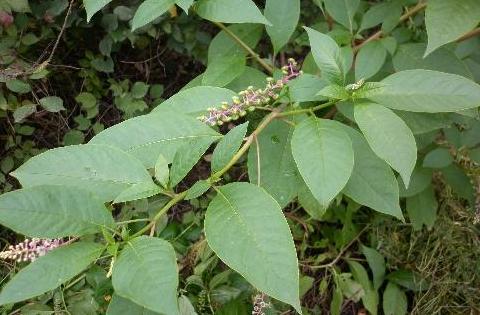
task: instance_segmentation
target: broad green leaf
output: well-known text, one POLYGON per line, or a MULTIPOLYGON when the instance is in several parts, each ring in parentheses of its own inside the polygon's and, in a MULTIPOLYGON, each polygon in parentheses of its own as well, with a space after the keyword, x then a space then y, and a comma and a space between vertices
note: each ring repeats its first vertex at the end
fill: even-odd
POLYGON ((35 297, 58 287, 75 276, 85 269, 98 258, 103 250, 103 246, 99 244, 86 242, 79 242, 72 244, 60 247, 49 252, 44 256, 40 257, 21 270, 4 286, 0 296, 0 305, 10 304, 26 300, 35 297))
POLYGON ((412 131, 413 135, 423 134, 443 128, 450 126, 453 122, 452 117, 450 113, 423 113, 415 112, 401 111, 395 110, 394 112, 403 120, 412 131))
POLYGON ((100 232, 102 227, 114 228, 114 222, 112 216, 105 207, 102 200, 100 200, 91 192, 76 188, 57 186, 37 186, 13 191, 0 196, 0 223, 23 235, 39 238, 60 238, 70 236, 80 236, 93 233, 100 232))
POLYGON ((58 112, 62 110, 65 110, 65 107, 63 105, 63 101, 60 97, 54 96, 50 96, 42 98, 39 101, 40 105, 45 109, 50 112, 58 112))
POLYGON ((188 141, 179 148, 174 156, 170 172, 170 178, 169 185, 173 187, 179 183, 188 173, 195 165, 214 141, 216 140, 212 138, 202 138, 188 141))
POLYGON ((257 137, 259 149, 255 141, 248 152, 248 173, 250 182, 254 184, 258 184, 277 200, 281 207, 286 206, 297 194, 299 180, 298 175, 291 151, 290 139, 293 133, 293 127, 280 121, 273 121, 257 137))
MULTIPOLYGON (((241 75, 236 78, 225 87, 233 91, 241 91, 247 89, 249 86, 260 87, 264 86, 266 83, 267 75, 259 70, 251 67, 246 66, 244 70, 241 75)), ((297 81, 294 80, 290 82, 297 81)))
POLYGON ((248 126, 248 122, 242 124, 237 126, 228 132, 217 145, 213 153, 211 163, 212 173, 219 171, 227 165, 227 164, 233 157, 236 154, 240 147, 246 134, 248 126))
POLYGON ((149 182, 140 183, 132 186, 123 191, 114 199, 113 203, 118 203, 143 199, 156 195, 163 191, 163 189, 153 182, 151 181, 149 182))
POLYGON ((385 261, 384 257, 376 250, 362 245, 361 248, 363 253, 366 258, 371 271, 373 275, 373 281, 374 289, 377 290, 380 288, 383 283, 385 276, 385 269, 386 271, 385 261))
POLYGON ((87 144, 89 145, 77 145, 58 148, 47 151, 30 159, 11 174, 16 177, 25 188, 43 185, 73 186, 92 192, 103 201, 113 200, 119 194, 126 189, 136 184, 149 182, 153 181, 141 162, 128 154, 111 146, 87 144))
POLYGON ((335 285, 335 287, 330 305, 330 311, 332 315, 340 315, 341 313, 343 301, 343 294, 341 288, 337 285, 335 285))
POLYGON ((291 36, 295 30, 299 20, 300 14, 300 0, 267 0, 265 6, 264 15, 271 22, 272 26, 266 26, 266 30, 272 42, 275 54, 279 52, 281 48, 287 44, 291 36))
POLYGON ((19 106, 21 107, 16 108, 13 114, 14 120, 15 123, 21 122, 26 118, 32 114, 36 112, 36 105, 34 104, 26 104, 28 105, 19 106))
POLYGON ((476 0, 461 0, 457 1, 447 0, 430 0, 426 9, 425 16, 425 21, 428 37, 428 45, 425 52, 425 56, 444 44, 451 42, 455 40, 475 27, 480 21, 480 2, 476 0))
POLYGON ((421 230, 423 225, 425 224, 429 230, 432 228, 436 220, 437 214, 438 203, 436 199, 435 193, 432 186, 430 186, 420 193, 412 197, 406 198, 406 209, 414 230, 418 231, 421 230))
POLYGON ((432 180, 432 176, 433 174, 431 169, 416 167, 413 172, 410 181, 410 185, 406 188, 401 177, 398 178, 400 197, 411 197, 419 193, 425 189, 431 184, 432 180))
POLYGON ((407 308, 408 304, 406 295, 398 286, 391 282, 389 282, 384 292, 383 299, 383 310, 385 315, 402 315, 407 314, 407 308))
POLYGON ((336 84, 332 84, 325 87, 319 91, 316 95, 319 96, 323 96, 328 98, 331 99, 346 100, 350 98, 350 94, 348 92, 344 87, 336 84))
POLYGON ((351 140, 344 130, 340 123, 330 120, 310 118, 303 121, 295 127, 292 138, 292 153, 299 171, 308 187, 320 204, 327 206, 334 197, 344 188, 348 181, 352 172, 354 164, 354 153, 351 140))
POLYGON ((156 160, 161 153, 169 163, 172 161, 176 151, 183 145, 190 141, 215 141, 222 136, 197 119, 182 114, 175 111, 166 109, 157 111, 148 115, 140 116, 130 119, 107 129, 96 135, 89 143, 98 144, 107 144, 117 147, 139 159, 148 168, 154 167, 156 160))
POLYGON ((315 62, 321 71, 321 76, 329 82, 344 86, 345 77, 348 70, 346 67, 340 48, 334 40, 329 36, 307 27, 304 27, 309 37, 311 48, 315 62))
POLYGON ((354 153, 354 167, 351 176, 342 192, 358 203, 369 207, 379 212, 392 215, 403 221, 403 217, 399 202, 399 190, 397 181, 393 172, 389 166, 382 160, 376 156, 360 133, 352 128, 343 125, 344 129, 349 135, 353 145, 354 153))
POLYGON ((203 85, 223 87, 229 83, 242 74, 245 69, 246 61, 246 57, 243 55, 228 55, 226 56, 218 57, 213 61, 209 61, 207 68, 203 74, 202 81, 203 85))
POLYGON ((454 164, 453 164, 441 170, 442 174, 445 179, 446 183, 450 186, 457 195, 467 200, 473 205, 474 200, 475 192, 470 180, 470 179, 460 167, 454 164))
POLYGON ((377 314, 379 300, 378 291, 374 289, 372 284, 368 276, 366 269, 359 263, 355 261, 348 261, 349 267, 353 277, 362 287, 366 293, 362 297, 362 302, 365 307, 369 312, 369 313, 373 315, 377 314))
POLYGON ((146 0, 141 3, 136 12, 132 20, 132 30, 135 30, 153 21, 160 16, 166 12, 171 7, 175 4, 175 0, 146 0))
POLYGON ((385 62, 387 54, 387 51, 384 47, 381 42, 377 41, 373 41, 364 46, 360 49, 356 58, 355 67, 355 77, 356 81, 363 79, 365 80, 370 78, 379 72, 385 62))
POLYGON ((152 311, 164 314, 179 314, 177 302, 178 273, 175 252, 172 246, 166 241, 154 237, 140 236, 128 242, 115 263, 113 268, 112 283, 116 294, 152 311))
POLYGON ((395 271, 388 274, 386 279, 390 281, 409 290, 416 291, 423 291, 429 289, 429 284, 426 280, 422 278, 420 274, 412 271, 399 269, 395 271))
MULTIPOLYGON (((228 33, 222 30, 214 37, 209 46, 208 51, 208 59, 209 63, 220 57, 238 55, 246 56, 247 54, 244 48, 239 45, 228 33)), ((253 50, 261 38, 263 31, 263 26, 256 24, 236 24, 228 26, 228 30, 234 34, 247 45, 253 50)))
POLYGON ((169 182, 169 173, 170 171, 168 166, 168 162, 163 155, 160 154, 157 159, 154 169, 155 173, 155 177, 160 183, 163 187, 167 187, 169 182))
POLYGON ((299 102, 320 101, 326 98, 316 94, 328 85, 328 82, 321 78, 317 76, 309 74, 304 74, 297 78, 298 79, 293 80, 288 83, 289 89, 289 93, 290 97, 293 102, 299 102))
POLYGON ((17 79, 13 79, 11 80, 7 80, 6 82, 6 86, 8 89, 9 90, 15 93, 21 94, 25 94, 30 92, 31 90, 31 85, 25 82, 17 79))
POLYGON ((99 11, 105 6, 113 0, 83 0, 83 3, 85 7, 85 9, 87 13, 87 22, 90 22, 91 19, 95 13, 99 11))
POLYGON ((187 190, 187 193, 185 197, 185 200, 189 200, 197 198, 204 194, 206 192, 210 189, 211 185, 208 181, 204 180, 200 180, 187 190))
POLYGON ((270 24, 268 20, 263 16, 253 1, 249 0, 199 0, 195 5, 196 13, 202 18, 216 22, 235 23, 251 23, 270 24))
POLYGON ((333 19, 347 28, 352 33, 355 26, 354 17, 360 3, 360 0, 323 0, 325 4, 325 8, 329 14, 333 17, 333 19))
POLYGON ((428 153, 425 157, 423 161, 423 167, 432 168, 443 168, 448 166, 453 163, 453 158, 448 149, 446 148, 436 148, 428 153))
POLYGON ((188 15, 189 8, 193 5, 194 1, 195 0, 177 0, 175 1, 178 6, 181 7, 184 12, 188 15))
POLYGON ((374 103, 363 103, 354 106, 354 113, 355 119, 370 146, 375 153, 401 174, 402 178, 408 187, 413 168, 414 169, 417 157, 417 151, 415 139, 411 131, 403 121, 389 109, 374 103))
POLYGON ((191 301, 189 300, 187 296, 183 295, 181 295, 178 299, 178 300, 180 315, 198 315, 195 310, 194 306, 193 306, 191 301))
POLYGON ((106 315, 157 315, 160 313, 156 313, 136 304, 133 302, 116 294, 114 294, 108 306, 107 310, 106 315))
POLYGON ((213 107, 220 107, 222 102, 230 102, 233 96, 238 95, 234 92, 225 88, 205 86, 197 86, 180 92, 174 95, 162 103, 153 110, 153 114, 166 109, 171 109, 177 113, 181 113, 190 115, 194 117, 200 116, 206 113, 208 108, 213 107))
POLYGON ((293 240, 286 220, 278 203, 262 189, 252 184, 239 182, 225 185, 218 188, 218 195, 211 201, 205 216, 205 233, 208 244, 227 265, 238 272, 257 289, 276 299, 291 305, 300 313, 298 264, 293 240))
POLYGON ((393 1, 389 2, 380 2, 370 7, 365 13, 362 17, 361 23, 359 29, 356 33, 360 33, 363 30, 371 28, 386 21, 391 17, 398 20, 394 22, 398 22, 399 16, 397 18, 393 13, 397 11, 397 7, 401 13, 402 9, 399 1, 393 1))
POLYGON ((322 220, 327 210, 329 208, 319 203, 317 199, 313 195, 305 183, 302 181, 298 188, 298 201, 302 207, 308 214, 312 218, 316 220, 322 220))
POLYGON ((399 46, 392 60, 393 61, 393 65, 396 71, 400 71, 418 69, 432 70, 460 75, 469 78, 473 77, 465 62, 458 58, 452 50, 445 48, 438 49, 430 54, 426 57, 423 57, 426 45, 423 43, 408 43, 399 46))
POLYGON ((383 88, 372 90, 366 97, 376 102, 393 109, 417 112, 452 112, 472 108, 477 108, 480 104, 480 85, 461 76, 434 71, 417 69, 419 70, 408 70, 395 73, 389 76, 381 82, 386 85, 383 88))
POLYGON ((148 91, 150 86, 144 82, 138 81, 139 82, 135 82, 132 87, 130 92, 133 98, 138 99, 142 99, 146 95, 148 91))

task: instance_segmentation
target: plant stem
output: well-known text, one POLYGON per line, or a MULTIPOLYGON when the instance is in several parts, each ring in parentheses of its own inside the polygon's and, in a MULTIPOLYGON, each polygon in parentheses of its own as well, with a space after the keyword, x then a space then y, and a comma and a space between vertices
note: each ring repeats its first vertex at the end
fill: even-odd
POLYGON ((479 27, 470 31, 463 35, 455 41, 458 43, 476 36, 480 35, 480 27, 479 27))
POLYGON ((316 107, 302 109, 289 111, 277 114, 277 117, 283 117, 287 116, 294 115, 316 111, 333 105, 338 101, 329 101, 329 102, 315 106, 316 107))
MULTIPOLYGON (((399 23, 406 21, 408 19, 425 8, 427 4, 420 0, 418 4, 411 8, 408 8, 405 13, 401 16, 398 22, 399 23)), ((359 45, 353 47, 353 52, 356 53, 364 46, 368 43, 375 40, 379 39, 385 33, 381 30, 380 30, 375 33, 369 37, 359 45)))
POLYGON ((273 67, 268 64, 263 60, 261 59, 259 55, 254 52, 246 43, 230 30, 223 24, 219 22, 212 22, 216 25, 231 37, 259 63, 268 73, 273 74, 273 67))

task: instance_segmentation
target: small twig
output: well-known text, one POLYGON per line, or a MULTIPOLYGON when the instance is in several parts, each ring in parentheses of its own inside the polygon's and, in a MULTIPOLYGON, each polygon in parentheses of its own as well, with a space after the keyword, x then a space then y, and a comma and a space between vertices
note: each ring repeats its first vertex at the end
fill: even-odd
POLYGON ((257 136, 254 137, 256 146, 257 164, 257 186, 261 187, 261 165, 260 152, 260 148, 258 138, 257 136))
POLYGON ((457 43, 460 42, 464 41, 473 37, 480 35, 480 27, 474 29, 473 30, 466 33, 456 40, 457 43))

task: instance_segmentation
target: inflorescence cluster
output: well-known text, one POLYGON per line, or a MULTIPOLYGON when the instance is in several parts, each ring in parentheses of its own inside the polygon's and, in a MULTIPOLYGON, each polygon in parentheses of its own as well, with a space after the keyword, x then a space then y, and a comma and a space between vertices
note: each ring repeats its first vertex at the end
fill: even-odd
POLYGON ((239 95, 232 98, 232 103, 224 102, 222 103, 220 108, 209 108, 207 115, 198 117, 198 119, 212 126, 222 124, 239 118, 246 115, 247 112, 255 110, 255 107, 268 104, 271 100, 275 100, 279 97, 279 93, 284 86, 290 81, 298 77, 302 72, 298 70, 297 63, 294 59, 290 58, 287 65, 281 68, 284 75, 281 79, 275 81, 272 77, 267 78, 267 84, 265 88, 256 90, 251 86, 237 94, 239 95))
POLYGON ((269 303, 265 301, 267 297, 264 293, 259 293, 254 297, 253 306, 252 315, 265 315, 265 313, 266 309, 270 307, 270 303, 269 303))
POLYGON ((31 239, 26 239, 22 242, 18 244, 14 245, 10 245, 7 250, 0 252, 0 259, 7 259, 14 260, 18 262, 24 262, 28 261, 32 262, 39 257, 44 255, 48 252, 66 243, 61 239, 45 239, 33 238, 31 239))

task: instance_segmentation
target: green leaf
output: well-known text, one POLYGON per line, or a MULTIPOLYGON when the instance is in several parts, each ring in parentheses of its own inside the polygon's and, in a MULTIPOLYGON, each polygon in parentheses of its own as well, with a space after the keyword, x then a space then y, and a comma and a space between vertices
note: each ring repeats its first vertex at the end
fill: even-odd
POLYGON ((12 11, 16 12, 20 12, 24 13, 27 12, 31 12, 31 11, 28 0, 5 0, 6 4, 12 11))
POLYGON ((114 199, 113 203, 118 203, 143 199, 156 195, 164 190, 153 182, 151 181, 149 182, 140 183, 132 186, 123 191, 114 199))
POLYGON ((343 125, 344 129, 349 135, 353 145, 354 153, 354 166, 353 171, 343 191, 348 196, 358 203, 369 207, 379 212, 391 215, 404 221, 401 209, 399 205, 399 190, 397 181, 393 172, 389 166, 382 160, 376 156, 360 133, 352 128, 343 125))
POLYGON ((141 163, 130 155, 118 149, 109 146, 88 144, 63 147, 50 150, 33 157, 11 174, 16 177, 25 188, 44 185, 74 186, 92 192, 103 201, 111 201, 127 188, 139 183, 151 182, 152 179, 141 163))
POLYGON ((277 200, 281 207, 286 206, 297 194, 299 180, 292 154, 290 141, 293 133, 293 127, 280 121, 273 121, 257 136, 258 144, 254 142, 251 147, 248 154, 248 173, 250 182, 254 184, 258 184, 277 200))
POLYGON ((16 123, 21 122, 26 118, 32 114, 36 112, 36 105, 34 104, 28 104, 20 107, 16 108, 13 114, 14 120, 16 123))
POLYGON ((81 104, 83 109, 85 110, 88 109, 95 107, 97 103, 97 101, 94 95, 90 93, 86 92, 82 92, 75 97, 75 100, 81 104))
POLYGON ((350 94, 348 92, 345 87, 336 84, 332 84, 325 87, 319 91, 316 95, 319 96, 323 96, 328 98, 331 99, 346 100, 350 98, 350 94))
POLYGON ((419 193, 425 189, 431 184, 432 180, 432 170, 424 168, 416 167, 413 172, 410 180, 410 184, 407 189, 400 176, 398 179, 400 193, 400 197, 411 197, 419 193))
POLYGON ((176 4, 188 15, 189 8, 193 5, 194 1, 195 0, 175 0, 176 4))
MULTIPOLYGON (((257 69, 250 67, 246 66, 243 73, 232 81, 226 87, 231 90, 236 91, 241 91, 246 89, 250 86, 258 87, 266 85, 266 81, 267 75, 257 69)), ((290 82, 297 81, 294 80, 290 82)))
POLYGON ((170 180, 169 185, 173 187, 179 183, 188 173, 191 170, 206 151, 215 140, 214 138, 210 138, 206 138, 194 139, 187 142, 180 147, 176 153, 173 160, 172 165, 170 172, 170 180))
POLYGON ((171 7, 175 4, 175 0, 146 0, 141 3, 136 12, 132 20, 132 29, 133 31, 153 21, 160 16, 166 12, 171 7))
POLYGON ((205 218, 205 233, 208 244, 227 265, 238 272, 254 286, 259 290, 274 298, 291 305, 300 313, 298 264, 293 240, 286 220, 278 203, 262 189, 252 184, 239 182, 225 185, 218 188, 218 194, 211 202, 207 210, 205 218))
POLYGON ((98 258, 103 250, 103 246, 99 244, 86 242, 78 242, 73 244, 60 247, 49 252, 44 256, 40 257, 18 272, 11 281, 6 284, 0 294, 0 305, 10 304, 29 299, 35 297, 58 287, 75 276, 85 269, 98 258))
POLYGON ((340 123, 331 120, 310 118, 303 121, 295 127, 291 142, 293 156, 299 171, 310 190, 315 197, 323 206, 327 206, 334 197, 344 188, 348 181, 352 172, 354 164, 354 153, 351 140, 344 130, 340 123))
POLYGON ((451 112, 478 107, 480 103, 480 85, 461 76, 434 71, 417 69, 419 70, 408 70, 395 73, 389 76, 381 82, 385 84, 384 88, 372 90, 366 97, 376 102, 393 109, 417 112, 451 112))
POLYGON ((132 98, 140 99, 144 97, 147 93, 150 86, 148 84, 139 81, 134 83, 131 89, 131 95, 134 97, 132 98))
POLYGON ((208 181, 204 180, 199 180, 201 181, 198 181, 191 187, 187 190, 187 193, 185 197, 185 200, 189 200, 197 198, 204 194, 209 188, 210 190, 211 185, 208 181))
POLYGON ((359 33, 363 30, 371 28, 386 21, 390 18, 396 18, 395 24, 397 23, 400 16, 397 17, 395 13, 398 8, 401 15, 402 8, 399 1, 392 1, 390 2, 381 2, 374 5, 370 7, 368 11, 362 16, 361 24, 357 33, 359 33))
POLYGON ((385 290, 383 297, 383 310, 386 315, 402 315, 407 314, 407 298, 405 294, 398 286, 391 282, 389 282, 385 290))
POLYGON ((453 122, 452 117, 450 113, 421 113, 415 112, 399 111, 395 110, 394 112, 403 120, 412 131, 414 135, 424 134, 433 131, 450 126, 453 122))
POLYGON ((361 248, 363 253, 366 258, 371 271, 373 275, 373 281, 374 289, 377 290, 380 288, 383 283, 385 276, 385 269, 386 271, 385 261, 384 257, 376 250, 362 245, 361 248))
POLYGON ((457 195, 467 200, 473 204, 474 200, 475 192, 470 180, 470 179, 460 167, 454 164, 451 165, 441 170, 446 182, 453 190, 457 195))
POLYGON ((133 302, 116 294, 114 294, 110 303, 107 310, 106 315, 157 315, 160 313, 156 313, 136 304, 133 302))
POLYGON ((246 134, 248 126, 248 122, 242 124, 237 126, 228 132, 217 145, 213 153, 212 159, 211 163, 212 173, 219 171, 227 165, 227 164, 233 157, 236 154, 240 147, 246 134))
POLYGON ((157 159, 154 169, 155 173, 155 178, 164 186, 162 187, 167 187, 169 183, 169 172, 168 162, 163 155, 160 154, 157 159))
POLYGON ((379 299, 377 291, 373 287, 373 286, 368 276, 366 269, 359 263, 355 261, 348 261, 348 264, 353 277, 362 287, 366 293, 362 297, 362 302, 365 307, 371 315, 377 314, 379 299))
POLYGON ((417 273, 408 270, 404 270, 400 269, 392 272, 386 276, 387 280, 405 288, 409 290, 416 291, 420 291, 427 290, 429 286, 428 282, 424 279, 417 273))
POLYGON ((204 73, 202 79, 202 84, 206 85, 222 87, 226 85, 242 74, 245 69, 246 59, 244 55, 227 55, 221 57, 215 58, 215 61, 209 61, 207 68, 204 73))
POLYGON ((154 167, 156 160, 161 153, 169 163, 172 161, 176 152, 181 146, 190 141, 210 141, 210 143, 222 137, 222 136, 205 124, 194 118, 179 113, 172 110, 164 109, 150 114, 133 118, 116 125, 105 130, 96 135, 89 143, 96 144, 105 144, 114 146, 136 157, 148 168, 154 167))
POLYGON ((356 60, 355 65, 355 78, 358 82, 361 78, 365 80, 370 78, 379 72, 385 62, 387 55, 387 51, 383 45, 380 41, 375 41, 368 43, 359 50, 356 60))
POLYGON ((437 215, 438 203, 432 186, 430 186, 420 193, 412 197, 406 198, 406 207, 408 215, 412 224, 413 229, 417 231, 421 230, 423 225, 427 226, 428 229, 431 229, 434 225, 437 215))
POLYGON ((65 110, 65 107, 63 105, 63 101, 60 97, 54 96, 50 96, 42 98, 39 101, 41 106, 45 109, 50 112, 58 112, 62 110, 65 110))
POLYGON ((172 246, 166 241, 154 237, 140 236, 128 242, 115 263, 113 268, 112 283, 116 294, 150 310, 155 312, 167 314, 179 314, 177 302, 178 273, 175 252, 172 246))
POLYGON ((6 83, 6 87, 11 91, 15 93, 21 94, 25 94, 30 92, 31 90, 31 86, 27 83, 23 81, 17 79, 13 79, 11 80, 7 80, 6 83))
MULTIPOLYGON (((228 33, 222 30, 214 37, 209 46, 208 51, 208 59, 209 63, 219 57, 238 55, 247 56, 246 50, 237 43, 228 33)), ((256 24, 236 24, 228 26, 228 30, 234 34, 243 42, 252 49, 256 46, 261 38, 263 31, 263 26, 256 24)))
POLYGON ((102 227, 114 228, 114 222, 111 215, 100 200, 91 192, 76 188, 57 186, 39 186, 10 192, 0 196, 0 223, 17 232, 29 237, 44 238, 60 238, 70 236, 81 236, 87 234, 92 234, 101 231, 102 227))
POLYGON ((195 4, 196 12, 202 18, 216 22, 235 23, 251 23, 270 24, 268 20, 263 16, 253 1, 249 0, 200 0, 195 4))
POLYGON ((446 148, 436 148, 428 153, 425 157, 423 161, 423 167, 432 168, 443 168, 448 166, 453 163, 453 158, 448 149, 446 148))
POLYGON ((179 305, 180 315, 198 315, 195 311, 195 309, 191 302, 190 301, 185 295, 181 295, 178 300, 179 305))
POLYGON ((304 27, 308 34, 314 59, 321 72, 323 78, 332 83, 343 86, 345 81, 345 77, 348 70, 346 67, 340 47, 337 44, 330 36, 326 35, 307 27, 304 27))
POLYGON ((298 191, 298 201, 302 207, 307 212, 310 217, 316 220, 321 220, 325 214, 328 208, 325 206, 319 203, 307 186, 303 181, 299 186, 298 191))
POLYGON ((362 103, 354 106, 354 113, 355 119, 371 148, 377 155, 388 163, 391 167, 399 172, 407 186, 408 186, 413 169, 414 169, 417 157, 417 151, 415 139, 411 131, 403 121, 389 109, 374 103, 362 103))
POLYGON ((171 109, 178 113, 188 114, 195 117, 206 113, 208 108, 213 107, 220 107, 222 102, 227 101, 227 102, 231 101, 232 97, 238 95, 234 92, 225 88, 205 86, 198 86, 181 91, 168 99, 162 103, 153 110, 153 114, 165 109, 171 109))
POLYGON ((275 54, 279 52, 281 48, 286 45, 295 30, 299 20, 300 14, 300 0, 267 0, 265 6, 264 15, 271 22, 272 26, 266 26, 266 30, 272 42, 275 54))
POLYGON ((323 0, 325 4, 325 8, 329 14, 333 17, 333 19, 347 28, 352 33, 355 25, 354 18, 356 12, 360 4, 360 0, 323 0))
POLYGON ((91 19, 95 13, 99 11, 105 6, 113 0, 83 0, 84 5, 87 13, 87 22, 90 22, 91 19))
POLYGON ((304 74, 293 80, 288 83, 290 97, 293 102, 299 102, 320 101, 326 99, 323 97, 316 94, 328 85, 328 82, 322 79, 317 76, 309 74, 304 74))
POLYGON ((428 45, 425 52, 425 56, 429 54, 440 46, 453 41, 472 29, 480 22, 480 3, 476 0, 464 0, 460 1, 444 0, 430 0, 425 13, 425 21, 428 37, 428 45))

